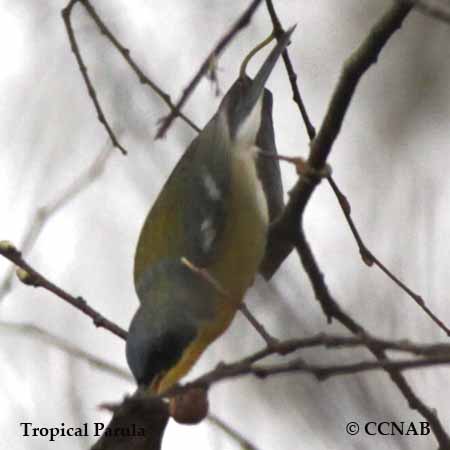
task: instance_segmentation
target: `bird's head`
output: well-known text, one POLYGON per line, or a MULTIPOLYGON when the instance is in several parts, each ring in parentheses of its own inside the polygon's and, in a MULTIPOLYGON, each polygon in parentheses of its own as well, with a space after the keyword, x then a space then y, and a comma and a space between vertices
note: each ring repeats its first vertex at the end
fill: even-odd
POLYGON ((193 271, 180 261, 165 261, 158 264, 143 274, 137 287, 137 293, 141 303, 131 323, 126 344, 126 354, 128 363, 138 385, 150 389, 156 393, 160 393, 160 387, 164 385, 164 390, 171 386, 164 380, 167 374, 171 372, 171 385, 180 379, 189 368, 176 368, 182 360, 184 352, 195 340, 202 324, 214 315, 215 301, 217 293, 211 284, 193 271))

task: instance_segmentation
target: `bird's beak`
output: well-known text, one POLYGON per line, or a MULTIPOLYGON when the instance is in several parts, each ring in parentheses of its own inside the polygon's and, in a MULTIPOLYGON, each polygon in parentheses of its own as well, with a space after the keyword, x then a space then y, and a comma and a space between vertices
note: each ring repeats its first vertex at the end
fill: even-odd
POLYGON ((293 26, 278 39, 277 44, 266 59, 254 78, 249 92, 247 97, 249 104, 248 104, 250 111, 258 100, 271 73, 278 59, 290 42, 290 37, 296 26, 293 26))

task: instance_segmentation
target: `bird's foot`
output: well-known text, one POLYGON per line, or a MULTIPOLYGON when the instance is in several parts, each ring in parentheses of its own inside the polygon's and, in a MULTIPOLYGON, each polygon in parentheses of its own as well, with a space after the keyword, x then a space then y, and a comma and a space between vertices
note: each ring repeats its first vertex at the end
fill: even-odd
POLYGON ((325 164, 322 168, 318 169, 311 166, 305 158, 299 156, 295 157, 288 156, 276 154, 271 153, 260 150, 258 153, 265 157, 276 159, 287 162, 295 166, 297 174, 315 182, 320 181, 321 179, 330 177, 332 173, 332 169, 329 164, 325 164))

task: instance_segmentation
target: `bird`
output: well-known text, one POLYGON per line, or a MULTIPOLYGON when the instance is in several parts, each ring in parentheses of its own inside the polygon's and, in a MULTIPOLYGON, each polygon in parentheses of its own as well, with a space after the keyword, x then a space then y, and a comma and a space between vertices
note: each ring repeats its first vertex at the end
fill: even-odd
POLYGON ((146 218, 139 237, 134 260, 134 285, 140 304, 130 324, 126 344, 126 358, 138 386, 155 394, 163 394, 176 384, 192 367, 207 347, 228 329, 248 289, 252 285, 264 256, 269 222, 282 206, 282 192, 276 180, 280 178, 278 162, 263 162, 258 157, 258 148, 266 142, 274 148, 271 116, 272 98, 265 84, 277 61, 289 42, 293 27, 279 37, 276 44, 253 79, 247 76, 244 69, 223 98, 216 113, 191 143, 171 173, 146 218), (266 171, 265 183, 258 176, 266 171), (271 197, 268 193, 271 189, 275 192, 271 197))

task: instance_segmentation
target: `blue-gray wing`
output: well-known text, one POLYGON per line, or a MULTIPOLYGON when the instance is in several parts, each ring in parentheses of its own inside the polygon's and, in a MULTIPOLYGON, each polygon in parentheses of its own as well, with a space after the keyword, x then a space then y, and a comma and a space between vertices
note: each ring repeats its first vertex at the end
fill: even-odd
POLYGON ((161 260, 185 257, 200 267, 206 267, 214 260, 225 225, 229 200, 231 168, 229 151, 225 137, 218 123, 219 117, 215 115, 188 148, 168 179, 147 217, 140 235, 135 256, 134 278, 137 286, 142 273, 161 260))
MULTIPOLYGON (((280 215, 284 207, 283 190, 280 168, 278 159, 259 155, 257 161, 257 172, 263 188, 268 205, 269 217, 269 221, 272 222, 280 215)), ((272 117, 272 112, 273 98, 271 93, 267 88, 264 91, 261 126, 258 133, 256 143, 260 149, 275 156, 277 155, 272 117)), ((271 263, 271 248, 270 243, 267 247, 265 256, 260 266, 260 272, 266 279, 270 279, 273 274, 273 269, 271 263)))

